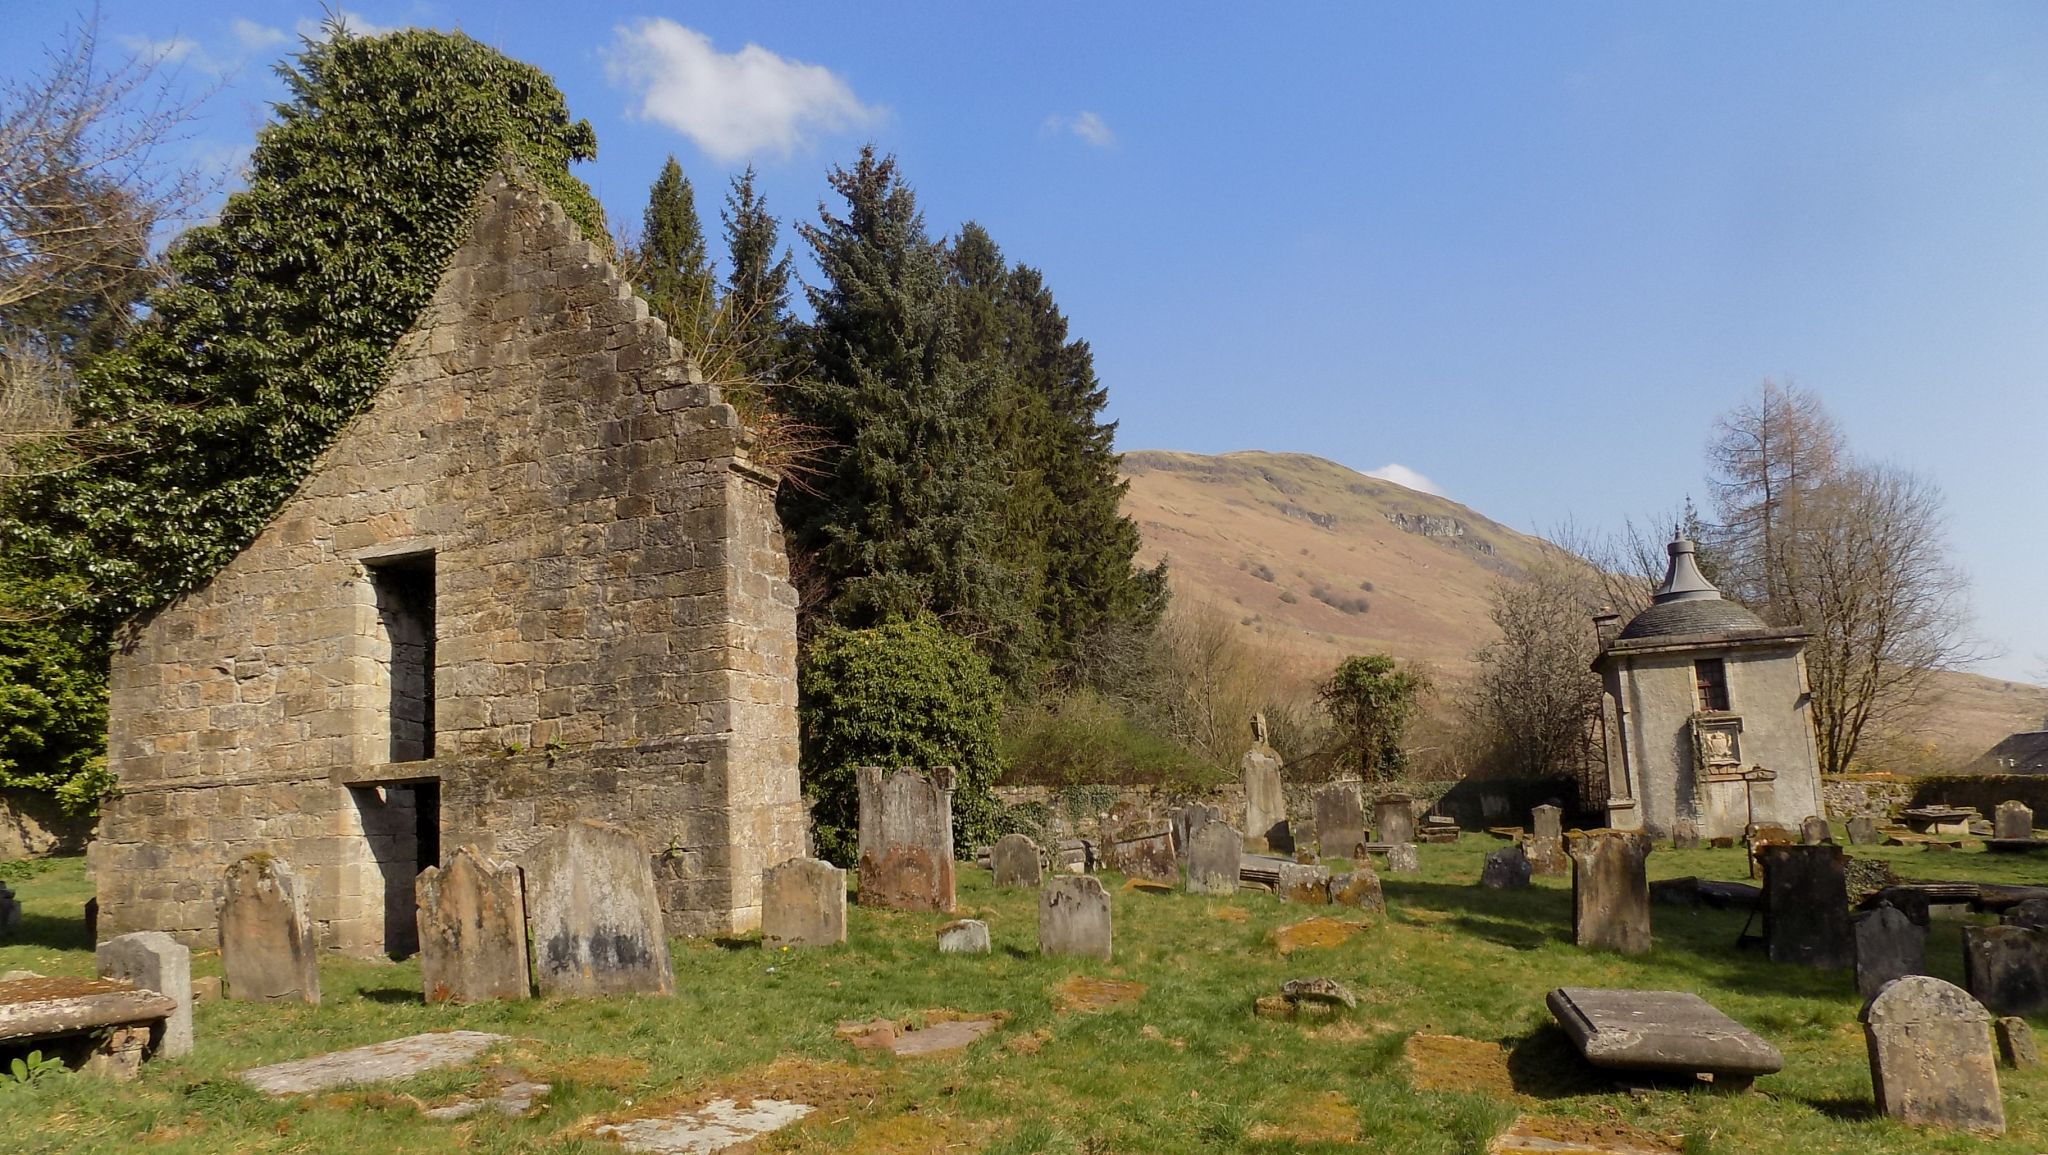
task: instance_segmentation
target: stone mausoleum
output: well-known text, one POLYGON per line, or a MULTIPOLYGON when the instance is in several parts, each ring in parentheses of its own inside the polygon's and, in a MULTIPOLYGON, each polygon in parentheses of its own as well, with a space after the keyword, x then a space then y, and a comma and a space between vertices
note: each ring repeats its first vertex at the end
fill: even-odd
POLYGON ((1803 656, 1804 631, 1772 628, 1752 612, 1726 598, 1698 571, 1693 541, 1678 539, 1669 544, 1669 572, 1649 606, 1604 642, 1594 666, 1603 679, 1603 738, 1606 753, 1609 827, 1665 836, 1688 823, 1703 837, 1740 837, 1751 822, 1797 828, 1803 817, 1824 813, 1810 717, 1810 697, 1803 656))
POLYGON ((211 580, 144 622, 112 663, 109 766, 119 782, 90 850, 102 938, 150 928, 195 944, 212 938, 216 885, 229 861, 255 851, 287 857, 307 887, 323 945, 357 954, 402 953, 414 948, 414 875, 462 843, 511 857, 575 818, 597 818, 635 830, 649 846, 670 933, 733 933, 758 925, 762 869, 804 852, 806 819, 797 774, 795 598, 774 503, 777 476, 750 460, 750 435, 604 256, 550 199, 509 168, 481 189, 471 235, 450 260, 430 305, 394 352, 385 387, 345 428, 258 537, 211 580))

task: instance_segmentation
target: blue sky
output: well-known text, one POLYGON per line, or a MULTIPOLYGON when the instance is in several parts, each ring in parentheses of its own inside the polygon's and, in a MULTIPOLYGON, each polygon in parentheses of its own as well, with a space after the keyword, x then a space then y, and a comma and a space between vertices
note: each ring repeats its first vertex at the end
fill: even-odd
MULTIPOLYGON (((670 151, 695 181, 707 217, 730 174, 751 161, 784 218, 814 213, 828 168, 869 140, 898 155, 936 234, 979 219, 1012 256, 1040 267, 1097 358, 1125 448, 1308 451, 1367 471, 1396 463, 1478 510, 1525 530, 1614 525, 1704 495, 1702 450, 1712 419, 1769 375, 1822 395, 1859 451, 1926 472, 1946 490, 1955 555, 1973 576, 1977 630, 2006 652, 1981 671, 2048 681, 2048 32, 2048 7, 2022 4, 1581 4, 1241 5, 678 4, 360 3, 348 7, 357 25, 455 27, 550 72, 600 137, 600 159, 582 170, 615 219, 637 219, 647 186, 670 151)), ((217 162, 245 151, 279 88, 268 72, 316 4, 102 0, 104 42, 169 55, 190 84, 218 85, 190 149, 217 162)), ((60 5, 1 0, 0 72, 17 76, 75 14, 60 5)))

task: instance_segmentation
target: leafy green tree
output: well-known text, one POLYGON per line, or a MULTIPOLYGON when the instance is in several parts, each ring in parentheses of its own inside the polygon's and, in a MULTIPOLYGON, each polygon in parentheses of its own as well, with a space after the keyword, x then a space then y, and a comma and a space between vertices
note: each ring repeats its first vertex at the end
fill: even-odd
POLYGON ((741 364, 751 377, 758 379, 782 377, 788 352, 790 322, 788 312, 792 258, 786 247, 778 254, 780 225, 755 187, 755 170, 750 166, 733 179, 721 213, 731 269, 722 305, 741 364))
POLYGON ((666 323, 672 335, 690 349, 699 348, 709 332, 715 302, 713 277, 691 183, 672 154, 651 188, 636 259, 639 292, 648 302, 650 311, 666 323))
POLYGON ((935 621, 923 617, 860 630, 829 629, 811 640, 800 673, 803 783, 813 813, 819 854, 835 862, 850 866, 858 857, 858 766, 931 768, 950 765, 956 772, 953 812, 956 847, 969 847, 992 838, 997 808, 991 789, 1000 772, 1000 724, 1004 690, 984 657, 966 640, 941 628, 935 621))
POLYGON ((1402 741, 1420 695, 1428 686, 1427 678, 1417 672, 1401 668, 1395 659, 1385 654, 1365 654, 1346 658, 1318 690, 1319 701, 1332 719, 1336 742, 1335 755, 1338 766, 1360 773, 1365 781, 1384 781, 1398 776, 1407 763, 1402 741))

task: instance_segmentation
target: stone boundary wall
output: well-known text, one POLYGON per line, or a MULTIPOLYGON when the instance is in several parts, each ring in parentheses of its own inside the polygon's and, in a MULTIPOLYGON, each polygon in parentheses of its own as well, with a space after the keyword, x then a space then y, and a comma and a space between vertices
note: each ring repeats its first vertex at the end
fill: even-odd
POLYGON ((2001 774, 1940 776, 1915 779, 1906 784, 1912 792, 1910 804, 1916 806, 1941 804, 1977 808, 1987 819, 1992 817, 1998 804, 2008 800, 2019 800, 2040 815, 2048 816, 2048 775, 2001 774))
POLYGON ((1915 780, 1877 774, 1824 776, 1822 783, 1823 800, 1828 817, 1838 821, 1857 816, 1867 815, 1888 819, 1910 806, 1918 784, 1915 780))

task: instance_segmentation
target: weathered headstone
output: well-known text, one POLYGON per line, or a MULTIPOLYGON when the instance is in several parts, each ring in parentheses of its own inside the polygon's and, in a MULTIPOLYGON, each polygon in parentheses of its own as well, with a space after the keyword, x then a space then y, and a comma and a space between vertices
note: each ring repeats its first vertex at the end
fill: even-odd
POLYGON ((1375 821, 1377 841, 1387 844, 1411 843, 1415 841, 1414 799, 1406 793, 1394 792, 1378 796, 1375 801, 1375 821))
POLYGON ((1693 993, 1572 987, 1552 989, 1545 1002, 1560 1026, 1589 1063, 1603 1068, 1684 1074, 1713 1074, 1716 1089, 1741 1089, 1756 1077, 1782 1070, 1783 1058, 1777 1049, 1693 993))
POLYGON ((1699 827, 1694 821, 1680 820, 1673 825, 1672 839, 1674 850, 1698 850, 1702 843, 1699 827))
POLYGON ((165 1020, 161 1039, 155 1043, 158 1057, 173 1058, 190 1054, 193 1044, 193 993, 190 970, 190 950, 161 931, 145 931, 121 935, 98 944, 95 953, 98 977, 129 983, 140 989, 157 992, 171 999, 175 1007, 165 1020))
POLYGON ((762 904, 762 945, 767 948, 832 946, 847 941, 846 871, 820 859, 798 857, 769 868, 763 875, 762 904))
POLYGON ((1925 946, 1927 930, 1896 908, 1887 903, 1854 919, 1855 977, 1859 996, 1867 1000, 1875 996, 1887 982, 1910 975, 1925 973, 1925 946))
POLYGON ((1533 808, 1531 839, 1562 839, 1562 811, 1560 807, 1552 804, 1546 804, 1533 808))
POLYGON ((1831 828, 1825 816, 1809 816, 1802 821, 1800 831, 1800 842, 1804 845, 1820 845, 1832 842, 1831 828))
POLYGON ((1327 905, 1330 900, 1329 887, 1330 871, 1322 866, 1283 862, 1278 864, 1276 891, 1285 901, 1327 905))
POLYGON ((586 819, 573 820, 526 851, 521 860, 536 989, 544 997, 590 997, 639 993, 672 994, 675 982, 648 849, 636 834, 618 827, 586 819))
POLYGON ((877 767, 856 768, 859 789, 859 852, 857 901, 864 906, 903 910, 950 912, 955 904, 955 887, 952 818, 953 768, 939 767, 926 774, 909 769, 886 771, 877 767))
POLYGON ((1351 907, 1384 914, 1385 906, 1382 885, 1377 875, 1365 861, 1361 860, 1352 871, 1334 875, 1328 880, 1329 900, 1334 905, 1351 907))
POLYGON ((1561 876, 1569 872, 1570 866, 1562 838, 1530 838, 1523 848, 1533 874, 1547 876, 1561 876))
POLYGON ((1263 715, 1254 716, 1254 743, 1240 761, 1246 809, 1244 834, 1247 848, 1261 851, 1269 849, 1292 852, 1292 838, 1283 828, 1287 819, 1287 808, 1280 775, 1282 761, 1277 752, 1267 743, 1263 715))
POLYGON ((2006 1065, 2015 1069, 2028 1069, 2038 1065, 2039 1060, 2037 1048, 2028 1021, 2016 1016, 2004 1016, 1995 1021, 1995 1034, 2000 1056, 2006 1065))
POLYGON ((1130 824, 1119 830, 1108 842, 1107 858, 1109 867, 1131 878, 1170 883, 1178 880, 1179 864, 1172 845, 1170 828, 1156 823, 1143 822, 1130 824))
POLYGON ((1223 821, 1223 816, 1220 807, 1203 803, 1191 803, 1170 809, 1169 818, 1175 853, 1185 859, 1190 849, 1194 833, 1207 823, 1223 821))
POLYGON ((1520 845, 1512 845, 1489 853, 1484 858, 1480 883, 1484 887, 1495 889, 1506 889, 1526 887, 1530 885, 1532 870, 1531 861, 1520 845))
POLYGON ((1192 894, 1229 895, 1238 891, 1244 841, 1239 832, 1221 821, 1207 822, 1192 834, 1187 856, 1185 889, 1192 894))
POLYGON ((2015 800, 2009 800, 1999 804, 1994 813, 1994 836, 2001 840, 2027 840, 2033 838, 2033 811, 2022 802, 2015 800))
POLYGON ((1646 860, 1653 846, 1645 835, 1630 832, 1599 831, 1569 836, 1566 845, 1573 861, 1574 939, 1581 948, 1610 950, 1625 954, 1648 953, 1652 944, 1646 860))
POLYGON ((1416 846, 1413 842, 1399 842, 1391 845, 1387 852, 1387 869, 1389 873, 1399 873, 1412 874, 1420 872, 1419 858, 1416 846))
POLYGON ((1990 1030, 1991 1015, 1964 990, 1930 976, 1908 976, 1888 984, 1862 1010, 1874 1089, 1879 1111, 1910 1125, 1932 1125, 2002 1134, 2005 1124, 1990 1030))
POLYGON ((2048 1011, 2048 931, 2001 925, 1964 927, 1964 982, 1970 994, 1991 1011, 2003 1015, 2033 1015, 2048 1011))
POLYGON ((1843 851, 1831 844, 1770 844, 1760 847, 1758 855, 1763 867, 1763 920, 1769 960, 1825 968, 1842 968, 1854 965, 1854 944, 1850 926, 1843 851))
POLYGON ((317 945, 307 896, 286 861, 270 854, 253 854, 233 862, 225 871, 217 911, 220 951, 230 999, 261 1002, 294 999, 317 1005, 321 1000, 317 962, 317 945))
POLYGON ((1324 856, 1357 859, 1360 855, 1359 847, 1366 841, 1365 818, 1358 785, 1354 783, 1331 783, 1318 789, 1314 796, 1314 812, 1319 853, 1324 856))
POLYGON ((2048 899, 2027 899, 2011 906, 2000 917, 2001 924, 2039 930, 2048 929, 2048 899))
POLYGON ((474 846, 459 846, 444 865, 423 870, 415 878, 416 915, 424 996, 427 1002, 470 1003, 501 999, 515 1000, 529 997, 529 966, 523 882, 516 867, 487 861, 474 846))
POLYGON ((1050 878, 1041 889, 1039 920, 1039 941, 1041 954, 1086 956, 1109 960, 1112 954, 1111 913, 1109 896, 1099 880, 1087 875, 1050 878))
POLYGON ((937 931, 937 943, 939 952, 943 954, 988 954, 991 948, 989 929, 985 921, 974 919, 962 919, 946 924, 937 931))
POLYGON ((1032 839, 1020 833, 1011 833, 1003 836, 996 841, 991 851, 991 865, 994 885, 1000 888, 1017 887, 1037 887, 1042 879, 1042 857, 1039 849, 1032 839))
POLYGON ((1880 840, 1877 822, 1871 815, 1859 815, 1849 818, 1845 824, 1848 840, 1851 845, 1876 845, 1880 840))

